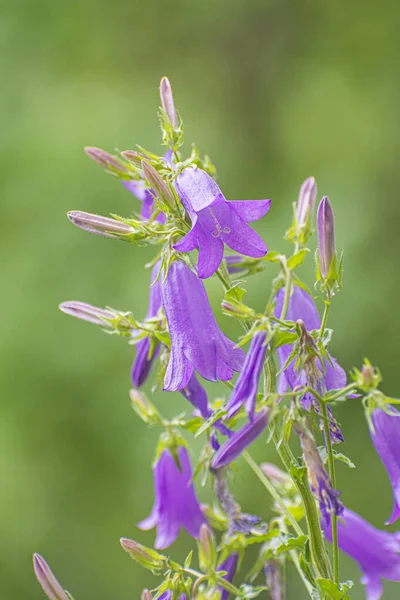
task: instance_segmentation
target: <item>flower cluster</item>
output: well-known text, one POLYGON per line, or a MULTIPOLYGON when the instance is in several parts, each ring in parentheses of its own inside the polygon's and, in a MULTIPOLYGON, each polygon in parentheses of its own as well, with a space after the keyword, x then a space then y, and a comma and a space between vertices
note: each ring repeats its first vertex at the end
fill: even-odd
MULTIPOLYGON (((368 600, 380 600, 383 578, 400 582, 400 534, 380 531, 343 505, 335 472, 335 460, 353 463, 333 448, 345 439, 334 415, 337 401, 363 400, 372 440, 393 486, 394 508, 388 523, 393 523, 400 517, 400 414, 379 389, 380 377, 368 362, 349 379, 328 348, 333 333, 327 327, 328 313, 335 294, 342 286, 342 257, 336 254, 333 209, 326 195, 318 205, 316 223, 318 238, 316 284, 320 289, 315 299, 295 272, 309 253, 308 243, 315 229, 316 181, 312 176, 305 180, 294 205, 292 225, 284 237, 294 245, 290 256, 268 250, 263 237, 248 224, 260 221, 261 232, 268 235, 270 200, 227 200, 217 183, 215 170, 208 157, 201 158, 196 148, 186 157, 182 154, 183 128, 168 79, 161 79, 159 119, 166 151, 157 155, 140 147, 113 155, 94 147, 85 148, 88 156, 117 178, 141 203, 136 218, 110 217, 75 211, 68 214, 70 221, 81 230, 125 243, 156 246, 149 279, 148 313, 140 321, 134 312, 97 307, 82 301, 63 302, 59 308, 65 313, 91 323, 126 339, 136 350, 131 373, 130 401, 140 419, 160 432, 153 464, 155 502, 149 516, 137 524, 140 530, 156 529, 154 549, 124 537, 120 545, 132 558, 159 578, 153 590, 142 590, 141 600, 218 600, 256 598, 267 589, 272 599, 282 599, 285 593, 282 572, 287 561, 292 561, 309 596, 314 599, 347 600, 350 585, 339 581, 339 548, 359 563, 368 600), (271 497, 275 516, 246 514, 232 491, 232 476, 245 462, 271 497), (233 278, 244 273, 249 277, 276 265, 280 267, 265 309, 261 314, 244 303, 244 282, 233 278), (214 277, 222 284, 221 306, 226 315, 237 317, 243 331, 238 340, 225 335, 227 321, 217 320, 203 280, 214 277), (168 392, 180 392, 188 412, 167 420, 146 394, 149 379, 168 402, 168 392), (197 542, 199 571, 191 566, 192 552, 181 565, 161 552, 173 545, 182 529, 197 542), (259 466, 249 451, 256 439, 261 454, 266 443, 273 443, 286 473, 270 462, 259 466), (258 545, 258 556, 247 578, 243 578, 240 566, 249 546, 258 545), (199 455, 191 458, 188 438, 191 434, 205 442, 199 455), (201 487, 209 486, 215 500, 207 505, 199 502, 201 487), (294 456, 289 442, 293 436, 300 444, 301 457, 294 456), (333 543, 333 562, 326 551, 326 541, 333 543), (317 302, 320 298, 323 311, 321 318, 317 302)), ((34 554, 34 571, 49 600, 72 600, 71 594, 63 589, 42 557, 34 554)))

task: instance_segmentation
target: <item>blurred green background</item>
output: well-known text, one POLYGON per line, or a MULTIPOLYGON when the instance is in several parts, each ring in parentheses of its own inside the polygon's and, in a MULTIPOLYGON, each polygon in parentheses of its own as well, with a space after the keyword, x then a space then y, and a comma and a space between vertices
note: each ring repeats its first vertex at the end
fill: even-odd
MULTIPOLYGON (((156 152, 161 151, 157 118, 159 79, 167 74, 173 83, 176 102, 185 120, 186 152, 194 140, 216 163, 220 184, 228 198, 273 198, 272 210, 258 226, 271 250, 289 248, 280 238, 291 221, 291 205, 305 176, 316 175, 320 195, 328 194, 335 209, 338 246, 345 249, 345 288, 335 299, 330 324, 335 330, 332 352, 346 369, 360 365, 365 355, 382 368, 386 393, 399 396, 398 370, 399 220, 399 36, 400 4, 393 2, 349 1, 205 0, 196 3, 182 0, 135 2, 19 0, 13 3, 2 2, 0 27, 2 87, 0 98, 2 291, 1 295, 0 540, 0 600, 40 599, 44 597, 31 571, 31 552, 39 551, 77 600, 137 599, 143 586, 155 587, 158 580, 131 562, 118 545, 121 534, 151 545, 155 532, 139 532, 134 524, 149 513, 153 497, 151 464, 158 431, 145 429, 131 410, 128 397, 133 349, 119 339, 105 336, 94 327, 67 317, 56 309, 60 301, 74 299, 133 311, 140 317, 146 313, 149 274, 141 268, 152 252, 89 235, 71 226, 65 215, 69 209, 129 215, 139 204, 123 187, 87 159, 82 150, 85 145, 125 149, 139 143, 156 152)), ((344 502, 380 527, 391 512, 391 492, 387 476, 373 450, 360 405, 356 400, 337 411, 346 439, 343 449, 357 464, 356 472, 339 466, 339 484, 344 502)), ((270 500, 243 463, 234 488, 244 509, 269 517, 270 500)), ((276 269, 273 265, 249 281, 248 302, 262 308, 276 269)), ((156 394, 156 401, 168 415, 187 408, 179 394, 156 394)), ((170 554, 180 559, 192 543, 183 533, 170 554)), ((258 443, 253 455, 259 460, 276 460, 273 450, 258 443)), ((343 557, 343 578, 360 579, 356 565, 343 557)), ((296 578, 290 579, 289 599, 304 598, 301 586, 296 578)), ((217 283, 208 285, 216 309, 222 295, 217 283)), ((399 587, 386 583, 385 598, 399 598, 399 587)), ((239 332, 229 319, 221 317, 222 327, 233 336, 239 332)), ((302 275, 311 286, 313 282, 312 256, 302 275)), ((359 584, 353 598, 365 597, 359 584)))

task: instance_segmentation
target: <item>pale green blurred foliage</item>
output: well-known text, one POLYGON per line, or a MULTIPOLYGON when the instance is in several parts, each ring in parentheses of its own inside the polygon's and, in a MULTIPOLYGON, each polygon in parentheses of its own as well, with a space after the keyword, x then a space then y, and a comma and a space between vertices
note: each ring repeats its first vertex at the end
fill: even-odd
MULTIPOLYGON (((328 194, 335 210, 337 244, 345 250, 344 291, 335 298, 329 325, 335 329, 332 352, 348 370, 367 356, 382 368, 386 393, 400 396, 398 377, 399 204, 399 4, 393 1, 303 1, 227 0, 130 2, 23 0, 2 3, 0 33, 2 88, 0 95, 1 149, 2 282, 0 464, 0 599, 44 598, 31 570, 31 553, 38 550, 77 600, 137 598, 143 586, 153 587, 158 581, 128 559, 118 544, 121 534, 151 545, 155 532, 139 532, 134 523, 148 515, 153 498, 151 464, 158 431, 145 429, 130 408, 128 393, 133 348, 59 312, 58 302, 73 299, 130 310, 142 318, 146 310, 149 274, 141 266, 152 257, 151 251, 88 235, 72 227, 65 216, 68 209, 129 215, 139 203, 117 181, 88 160, 82 151, 84 145, 126 149, 138 143, 160 153, 157 86, 162 75, 170 76, 177 105, 184 118, 187 145, 194 140, 217 164, 220 185, 228 198, 273 198, 272 210, 257 227, 272 250, 289 248, 279 239, 291 222, 291 205, 305 176, 315 175, 320 195, 328 194)), ((344 502, 380 527, 391 512, 391 494, 387 477, 373 450, 359 403, 355 400, 338 410, 346 441, 342 450, 356 462, 356 472, 339 465, 338 480, 344 502)), ((234 489, 245 510, 268 518, 270 501, 243 462, 234 489)), ((262 308, 276 267, 269 265, 266 272, 249 280, 247 302, 262 308)), ((167 414, 188 408, 178 394, 157 393, 155 400, 167 414)), ((192 545, 184 533, 170 552, 178 560, 192 545)), ((289 598, 303 598, 299 582, 289 568, 289 598)), ((274 451, 259 443, 252 454, 259 460, 275 460, 274 451)), ((359 577, 356 567, 344 558, 342 579, 359 577)), ((222 294, 216 282, 208 285, 216 310, 222 294)), ((309 285, 313 284, 313 257, 301 271, 309 285)), ((220 317, 224 330, 235 336, 240 331, 227 317, 220 317)), ((385 598, 398 598, 398 588, 388 583, 385 598)), ((365 597, 360 585, 353 598, 365 597)))

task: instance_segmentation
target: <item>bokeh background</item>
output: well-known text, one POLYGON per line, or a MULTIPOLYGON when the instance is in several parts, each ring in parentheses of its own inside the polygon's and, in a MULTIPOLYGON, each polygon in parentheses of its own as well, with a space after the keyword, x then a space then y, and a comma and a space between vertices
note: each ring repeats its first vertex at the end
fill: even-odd
MULTIPOLYGON (((330 324, 335 330, 332 352, 347 370, 360 365, 365 355, 382 368, 386 393, 400 396, 398 357, 399 321, 399 200, 399 36, 400 4, 391 1, 241 0, 103 1, 5 0, 1 3, 0 60, 3 85, 0 97, 1 201, 0 472, 0 599, 44 598, 31 570, 31 552, 41 552, 76 599, 138 598, 143 586, 155 587, 157 580, 127 558, 119 546, 119 536, 126 535, 150 545, 155 532, 139 532, 134 524, 149 513, 153 497, 151 463, 158 432, 146 430, 129 407, 128 392, 133 349, 120 340, 59 313, 57 303, 71 298, 133 311, 140 317, 146 313, 149 274, 142 267, 152 252, 87 234, 70 226, 65 213, 71 209, 129 215, 139 204, 118 182, 88 160, 82 150, 85 145, 124 149, 139 143, 158 153, 161 149, 157 117, 159 79, 167 74, 174 85, 176 102, 185 120, 187 153, 193 140, 217 165, 220 184, 228 198, 273 198, 271 213, 257 226, 271 249, 289 249, 280 237, 291 221, 291 205, 305 176, 316 175, 320 195, 328 193, 335 209, 338 246, 345 249, 345 287, 335 299, 330 324)), ((360 404, 355 400, 337 411, 346 439, 343 450, 357 465, 355 472, 339 465, 339 484, 345 502, 380 527, 391 512, 391 492, 387 477, 373 450, 360 404)), ((235 492, 244 509, 268 517, 270 500, 243 463, 235 481, 235 492)), ((248 282, 248 302, 263 307, 275 269, 274 264, 248 282)), ((154 399, 168 415, 187 408, 179 395, 158 393, 154 399)), ((170 555, 181 559, 192 543, 183 533, 170 555)), ((289 569, 289 598, 303 599, 303 589, 289 569)), ((260 443, 253 452, 258 460, 275 460, 274 451, 260 443)), ((343 557, 343 578, 360 579, 356 565, 343 557)), ((207 286, 217 309, 222 291, 213 283, 207 286)), ((310 286, 313 282, 312 257, 301 273, 310 286)), ((384 598, 399 598, 399 588, 387 583, 384 598)), ((233 322, 223 316, 220 321, 226 332, 237 335, 233 322)), ((364 598, 363 588, 358 585, 353 598, 364 598)))

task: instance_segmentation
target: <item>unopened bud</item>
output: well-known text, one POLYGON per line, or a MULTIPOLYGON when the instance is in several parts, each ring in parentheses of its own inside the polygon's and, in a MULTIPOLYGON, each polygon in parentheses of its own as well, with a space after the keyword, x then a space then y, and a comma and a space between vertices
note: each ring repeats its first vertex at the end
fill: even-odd
POLYGON ((318 240, 318 247, 319 267, 322 277, 326 279, 328 277, 330 269, 335 253, 334 226, 334 217, 331 205, 327 196, 324 196, 321 201, 318 208, 317 218, 318 240))
POLYGON ((199 538, 199 561, 201 569, 205 572, 215 568, 216 565, 217 555, 215 538, 211 529, 207 524, 203 523, 200 529, 199 538))
POLYGON ((126 175, 130 173, 130 172, 126 165, 117 157, 101 149, 94 147, 85 147, 84 150, 87 155, 95 162, 101 166, 119 175, 126 175))
POLYGON ((133 163, 137 166, 141 167, 141 163, 144 157, 139 153, 135 151, 131 150, 121 151, 121 156, 127 160, 133 163))
POLYGON ((78 211, 69 211, 67 215, 71 222, 76 226, 88 232, 107 237, 119 239, 119 236, 133 233, 134 229, 130 226, 122 222, 115 219, 94 214, 78 211))
POLYGON ((112 328, 111 324, 107 322, 114 319, 115 315, 110 311, 79 301, 67 301, 59 304, 59 309, 66 314, 104 327, 112 328))
POLYGON ((133 408, 138 415, 144 422, 148 424, 152 424, 161 423, 162 420, 156 408, 148 399, 143 393, 135 388, 131 388, 129 392, 131 404, 133 408))
POLYGON ((300 228, 306 224, 308 219, 312 219, 314 211, 317 189, 316 183, 314 177, 308 177, 303 183, 300 189, 297 205, 296 216, 297 224, 300 228))
POLYGON ((157 171, 151 164, 145 161, 142 161, 142 166, 144 175, 151 188, 162 202, 166 203, 169 207, 174 208, 176 204, 174 196, 169 187, 164 181, 160 174, 157 171))
POLYGON ((235 300, 229 301, 224 299, 221 303, 221 307, 224 313, 238 317, 236 318, 248 319, 253 318, 255 315, 254 311, 243 303, 234 301, 235 300))
POLYGON ((162 77, 160 84, 160 98, 162 107, 164 111, 167 115, 173 127, 176 128, 177 124, 177 117, 173 97, 171 85, 167 77, 162 77))
POLYGON ((166 561, 166 557, 153 550, 143 546, 133 540, 126 538, 121 538, 120 542, 123 549, 129 554, 131 558, 135 560, 144 567, 156 573, 163 569, 166 561))
POLYGON ((292 480, 289 475, 285 473, 275 465, 271 463, 261 463, 260 467, 266 477, 274 483, 279 485, 288 486, 288 485, 292 486, 292 480))
POLYGON ((148 589, 144 589, 142 592, 141 596, 141 600, 152 600, 152 598, 153 598, 151 593, 148 589))
POLYGON ((54 575, 46 562, 39 554, 35 553, 33 556, 33 565, 35 574, 44 592, 50 600, 69 600, 69 598, 54 575))
POLYGON ((272 559, 267 561, 264 567, 264 572, 267 586, 269 594, 271 600, 284 600, 285 596, 285 591, 284 584, 282 579, 280 565, 276 560, 272 559))

